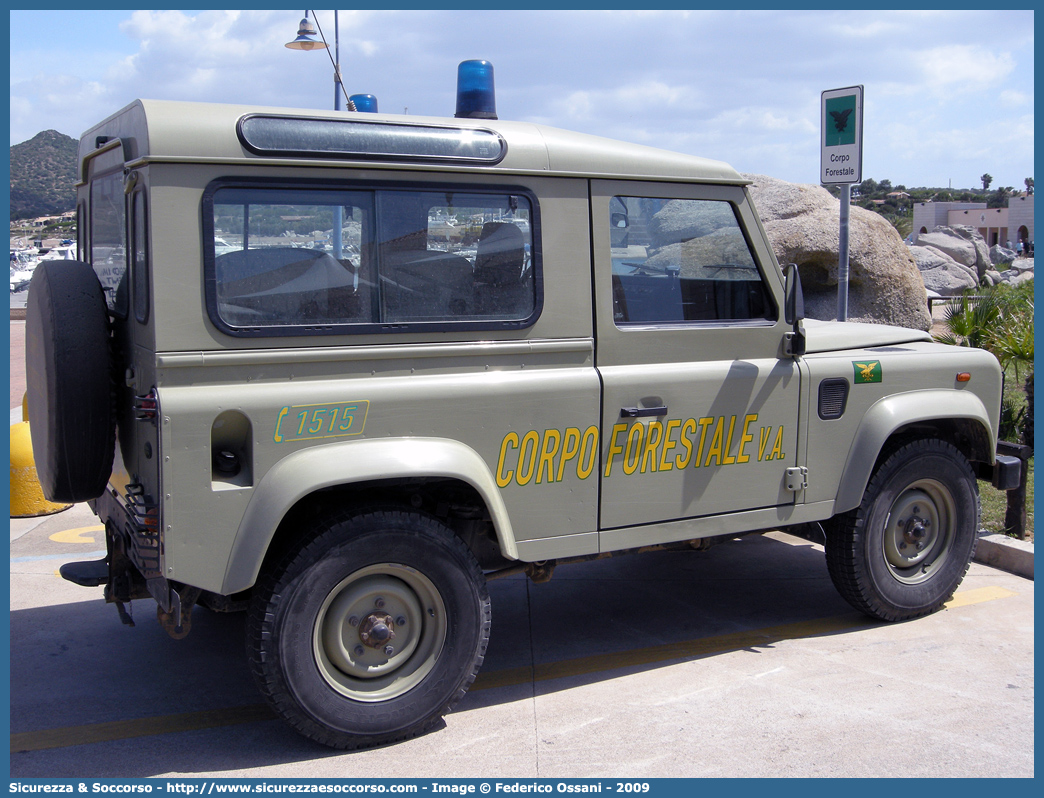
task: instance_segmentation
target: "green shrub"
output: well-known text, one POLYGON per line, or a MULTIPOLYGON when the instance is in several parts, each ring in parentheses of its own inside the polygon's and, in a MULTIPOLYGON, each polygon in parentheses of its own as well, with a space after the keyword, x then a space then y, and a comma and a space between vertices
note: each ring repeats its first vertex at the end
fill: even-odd
POLYGON ((935 336, 936 340, 947 344, 982 348, 992 352, 1005 367, 1014 366, 1016 380, 1021 380, 1020 366, 1032 370, 1034 354, 1034 324, 1033 281, 1029 280, 1015 287, 1002 284, 994 287, 979 290, 977 294, 966 294, 950 301, 945 308, 945 332, 935 336))

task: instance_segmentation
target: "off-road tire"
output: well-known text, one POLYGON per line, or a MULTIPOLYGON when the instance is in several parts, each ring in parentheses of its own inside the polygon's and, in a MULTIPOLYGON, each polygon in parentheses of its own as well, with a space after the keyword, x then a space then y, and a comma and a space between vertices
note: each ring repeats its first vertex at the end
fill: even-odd
POLYGON ((980 509, 976 478, 965 457, 952 444, 936 439, 918 439, 903 444, 886 456, 873 473, 859 508, 835 517, 825 526, 827 563, 830 576, 841 595, 854 607, 871 616, 886 621, 898 621, 935 613, 951 598, 967 571, 977 543, 980 509))
POLYGON ((338 514, 321 523, 306 544, 288 552, 261 576, 253 596, 247 627, 247 651, 251 669, 264 699, 296 730, 322 744, 343 749, 366 747, 410 738, 431 728, 463 697, 483 662, 490 632, 490 603, 484 575, 470 550, 450 529, 433 517, 394 508, 338 514), (385 654, 384 645, 364 645, 363 630, 387 612, 394 621, 393 655, 385 654))
POLYGON ((37 474, 45 497, 52 502, 71 503, 95 499, 103 493, 112 470, 115 447, 115 419, 111 370, 109 318, 104 293, 92 266, 81 261, 42 261, 34 271, 27 298, 26 351, 28 414, 37 474))

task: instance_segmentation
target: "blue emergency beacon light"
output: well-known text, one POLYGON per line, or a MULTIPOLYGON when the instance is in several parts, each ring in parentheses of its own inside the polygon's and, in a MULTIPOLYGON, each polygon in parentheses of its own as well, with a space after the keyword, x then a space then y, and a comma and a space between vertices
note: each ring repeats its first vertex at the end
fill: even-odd
POLYGON ((458 67, 457 96, 455 118, 497 119, 495 100, 493 65, 486 60, 468 60, 460 63, 458 67))
POLYGON ((352 94, 350 99, 354 105, 357 112, 378 113, 378 107, 377 98, 371 94, 352 94))

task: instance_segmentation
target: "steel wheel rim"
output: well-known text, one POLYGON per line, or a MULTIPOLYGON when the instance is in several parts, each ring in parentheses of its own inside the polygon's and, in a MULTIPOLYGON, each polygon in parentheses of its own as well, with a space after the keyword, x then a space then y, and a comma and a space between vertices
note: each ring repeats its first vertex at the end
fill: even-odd
POLYGON ((949 489, 936 480, 922 479, 907 486, 891 504, 884 524, 883 549, 885 560, 893 577, 904 584, 917 584, 930 579, 950 558, 956 534, 956 503, 949 489))
POLYGON ((441 595, 431 580, 415 569, 397 563, 381 563, 358 570, 341 581, 328 593, 317 615, 313 632, 313 650, 316 664, 324 681, 337 692, 351 699, 364 702, 381 702, 400 696, 417 686, 433 669, 443 649, 447 634, 446 610, 441 595), (380 639, 390 629, 393 637, 380 639))

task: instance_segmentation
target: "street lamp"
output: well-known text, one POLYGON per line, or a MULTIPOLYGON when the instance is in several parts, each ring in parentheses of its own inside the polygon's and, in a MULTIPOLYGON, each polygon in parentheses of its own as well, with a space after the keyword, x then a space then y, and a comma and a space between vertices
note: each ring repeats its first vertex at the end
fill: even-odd
POLYGON ((308 12, 306 9, 304 18, 300 21, 299 26, 298 35, 295 40, 285 45, 288 49, 296 49, 309 51, 313 49, 326 48, 325 42, 318 42, 313 38, 316 34, 315 27, 308 18, 308 12))
MULTIPOLYGON (((334 10, 335 32, 335 43, 334 52, 331 56, 320 26, 319 31, 320 40, 315 40, 316 28, 308 18, 309 10, 304 11, 305 16, 300 20, 297 38, 285 44, 286 48, 307 51, 318 49, 327 49, 334 69, 334 110, 341 110, 341 99, 343 94, 347 99, 341 78, 339 58, 339 12, 334 10)), ((353 102, 348 98, 347 103, 347 109, 352 111, 356 110, 353 102)))
MULTIPOLYGON (((316 29, 308 18, 309 11, 305 9, 304 16, 300 21, 297 38, 284 46, 290 49, 310 51, 316 49, 326 49, 329 55, 329 48, 319 27, 320 41, 315 40, 316 29)), ((334 70, 334 111, 341 111, 341 98, 344 93, 339 60, 339 12, 334 10, 335 30, 335 49, 331 59, 334 70)), ((341 260, 343 252, 343 208, 337 204, 333 209, 333 221, 331 235, 331 242, 334 258, 341 260)), ((347 99, 347 110, 356 111, 355 106, 351 99, 347 99)))

